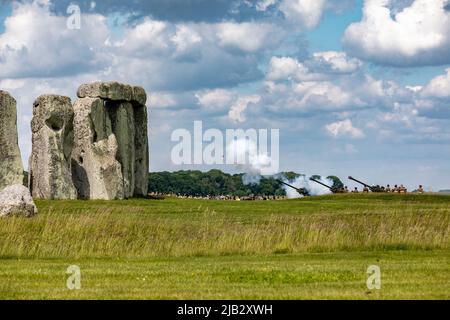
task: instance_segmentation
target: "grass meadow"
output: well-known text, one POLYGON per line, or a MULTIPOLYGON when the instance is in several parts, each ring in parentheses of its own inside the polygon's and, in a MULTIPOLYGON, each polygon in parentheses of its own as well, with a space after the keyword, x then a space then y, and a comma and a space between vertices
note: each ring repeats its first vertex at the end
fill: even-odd
POLYGON ((138 199, 119 201, 36 201, 40 215, 31 219, 15 217, 0 220, 0 299, 446 299, 450 298, 450 196, 430 195, 408 195, 346 194, 277 201, 214 201, 170 198, 163 200, 138 199), (66 270, 69 265, 77 265, 81 268, 82 289, 69 291, 66 286, 66 270), (366 285, 368 265, 378 265, 381 269, 382 286, 380 290, 369 290, 366 285))

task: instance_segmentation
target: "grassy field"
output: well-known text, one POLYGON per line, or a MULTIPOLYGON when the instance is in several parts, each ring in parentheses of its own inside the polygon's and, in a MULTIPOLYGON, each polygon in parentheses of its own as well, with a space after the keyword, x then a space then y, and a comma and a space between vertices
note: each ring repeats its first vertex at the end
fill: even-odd
POLYGON ((86 299, 144 298, 155 299, 167 298, 184 299, 329 299, 450 298, 450 197, 434 195, 348 195, 314 197, 298 200, 247 202, 234 202, 168 199, 163 200, 89 201, 37 201, 39 216, 32 219, 14 218, 0 219, 0 298, 7 299, 86 299), (66 288, 66 270, 69 265, 80 265, 82 277, 82 289, 71 291, 66 288), (380 266, 382 274, 382 289, 369 291, 366 286, 367 267, 374 264, 380 266))

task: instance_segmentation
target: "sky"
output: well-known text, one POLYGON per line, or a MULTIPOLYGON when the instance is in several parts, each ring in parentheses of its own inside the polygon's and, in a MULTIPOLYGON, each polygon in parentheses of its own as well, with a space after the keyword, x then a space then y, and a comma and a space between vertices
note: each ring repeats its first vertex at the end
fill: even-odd
POLYGON ((204 129, 216 128, 222 131, 233 128, 280 129, 280 171, 294 171, 307 174, 336 175, 352 186, 346 177, 352 175, 371 184, 403 184, 414 190, 420 183, 430 190, 450 189, 450 0, 440 0, 184 0, 116 1, 23 0, 19 1, 0 1, 0 89, 10 92, 17 101, 19 141, 25 168, 31 151, 31 122, 33 101, 41 94, 61 94, 76 100, 76 88, 83 83, 114 80, 144 87, 148 94, 150 157, 150 171, 193 169, 206 170, 217 168, 229 172, 240 171, 232 166, 216 165, 176 165, 171 160, 171 151, 175 144, 170 138, 174 129, 185 128, 192 131, 194 121, 202 120, 204 129), (67 9, 73 3, 80 7, 80 29, 67 28, 67 23, 71 16, 67 9))

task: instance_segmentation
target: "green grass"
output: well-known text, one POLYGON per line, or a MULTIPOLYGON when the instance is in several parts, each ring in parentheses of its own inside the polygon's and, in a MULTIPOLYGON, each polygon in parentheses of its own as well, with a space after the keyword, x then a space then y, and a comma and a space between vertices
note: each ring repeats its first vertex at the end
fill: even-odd
POLYGON ((318 197, 296 200, 249 202, 235 202, 168 199, 162 200, 90 201, 37 201, 39 215, 31 219, 16 218, 0 219, 0 299, 108 298, 243 299, 354 298, 360 299, 421 298, 450 298, 450 197, 433 195, 353 195, 349 194, 318 197), (71 264, 80 265, 82 274, 82 290, 71 291, 65 287, 66 269, 71 264), (380 265, 382 272, 382 289, 369 292, 366 287, 366 268, 372 264, 380 265))

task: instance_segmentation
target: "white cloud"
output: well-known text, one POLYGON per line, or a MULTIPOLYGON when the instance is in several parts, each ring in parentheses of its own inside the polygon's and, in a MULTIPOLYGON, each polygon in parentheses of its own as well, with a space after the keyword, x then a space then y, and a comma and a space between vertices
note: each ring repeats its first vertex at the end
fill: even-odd
POLYGON ((149 95, 149 99, 148 105, 149 105, 153 108, 165 108, 169 107, 174 106, 178 103, 177 102, 176 98, 171 94, 154 92, 149 95))
POLYGON ((295 59, 290 57, 272 57, 269 63, 268 73, 267 71, 266 79, 272 81, 281 81, 292 80, 296 81, 311 80, 315 80, 321 77, 321 76, 313 73, 302 63, 295 59))
POLYGON ((176 48, 176 56, 181 57, 186 57, 190 56, 194 58, 200 54, 200 50, 199 49, 201 45, 202 39, 201 35, 199 33, 185 25, 177 26, 177 30, 174 36, 172 36, 171 41, 175 44, 176 48))
POLYGON ((358 59, 348 57, 345 52, 327 51, 325 52, 316 52, 308 59, 303 62, 303 63, 292 57, 272 57, 269 63, 266 79, 272 81, 284 81, 288 80, 297 81, 310 81, 325 80, 337 74, 345 74, 357 72, 363 63, 358 59))
POLYGON ((109 53, 98 49, 108 37, 108 31, 105 18, 99 15, 91 14, 82 14, 82 30, 71 30, 66 27, 66 18, 49 14, 49 3, 34 2, 22 4, 18 3, 14 4, 12 15, 5 20, 5 31, 0 36, 0 78, 17 77, 43 77, 53 75, 77 74, 91 70, 99 70, 103 68, 109 63, 110 57, 109 53), (83 28, 89 30, 89 33, 83 32, 83 28))
POLYGON ((427 84, 423 90, 423 94, 424 96, 441 98, 450 98, 450 68, 448 68, 445 75, 438 76, 434 78, 427 84))
POLYGON ((116 51, 120 50, 120 52, 130 54, 136 57, 144 57, 150 54, 166 54, 171 53, 173 49, 170 36, 174 31, 172 27, 168 23, 161 21, 153 20, 147 17, 144 21, 134 27, 125 29, 125 36, 112 43, 116 51))
POLYGON ((217 25, 217 35, 219 42, 222 46, 240 50, 247 52, 255 52, 267 47, 271 46, 279 41, 283 31, 274 25, 266 23, 259 23, 251 22, 239 23, 225 22, 217 25))
POLYGON ((247 108, 250 104, 254 104, 258 103, 261 99, 262 98, 258 95, 251 95, 247 96, 243 96, 238 98, 237 100, 231 107, 228 115, 231 120, 236 122, 240 122, 241 123, 246 121, 246 117, 244 113, 247 108))
POLYGON ((342 73, 351 73, 356 71, 362 66, 362 62, 358 59, 348 57, 345 52, 327 51, 325 52, 318 52, 313 54, 313 62, 317 67, 321 67, 325 71, 330 70, 331 72, 342 73))
POLYGON ((326 2, 325 0, 283 0, 280 5, 279 9, 283 12, 287 19, 300 27, 313 28, 319 24, 326 2))
MULTIPOLYGON (((369 106, 367 100, 379 97, 373 91, 373 81, 369 78, 359 76, 351 77, 350 72, 355 70, 360 64, 358 59, 353 60, 337 52, 316 53, 312 58, 302 63, 291 57, 272 57, 267 71, 265 86, 267 94, 265 97, 266 103, 272 111, 310 112, 351 110, 369 106)), ((384 91, 378 95, 383 96, 384 91)))
POLYGON ((256 5, 256 6, 257 11, 266 11, 268 7, 269 7, 275 4, 276 2, 276 0, 260 0, 256 5))
POLYGON ((298 106, 305 108, 309 106, 314 106, 318 109, 330 109, 337 110, 343 107, 350 106, 348 105, 353 104, 357 107, 360 103, 354 99, 351 93, 336 85, 327 81, 322 82, 304 82, 297 84, 294 88, 294 92, 298 94, 301 98, 298 101, 298 106))
POLYGON ((213 110, 222 110, 229 107, 232 102, 235 98, 235 94, 228 90, 222 89, 216 89, 212 90, 209 90, 201 92, 195 94, 199 104, 206 109, 213 110))
POLYGON ((326 129, 333 137, 348 136, 352 138, 363 138, 364 134, 362 130, 354 127, 351 120, 347 119, 345 120, 332 123, 331 123, 325 126, 326 129))
POLYGON ((414 0, 412 4, 395 13, 389 6, 392 2, 388 0, 366 0, 364 5, 362 21, 349 25, 343 39, 345 47, 354 55, 366 59, 375 61, 379 63, 402 66, 415 65, 432 65, 450 63, 450 57, 448 53, 450 49, 450 12, 444 8, 448 0, 414 0))

